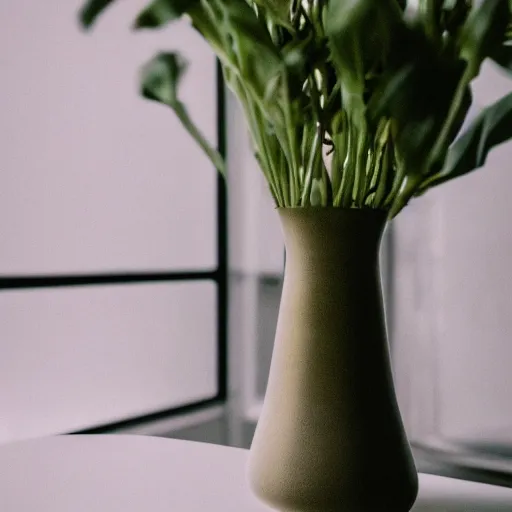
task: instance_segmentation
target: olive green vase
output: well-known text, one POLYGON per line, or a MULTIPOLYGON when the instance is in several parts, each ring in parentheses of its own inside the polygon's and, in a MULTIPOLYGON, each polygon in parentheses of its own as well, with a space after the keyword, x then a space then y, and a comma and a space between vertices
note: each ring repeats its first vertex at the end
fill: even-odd
POLYGON ((279 209, 286 247, 286 268, 275 342, 266 396, 251 448, 248 465, 248 479, 253 492, 269 506, 282 512, 409 512, 416 498, 418 482, 416 470, 397 404, 392 377, 384 317, 378 255, 387 216, 382 211, 332 208, 279 209))

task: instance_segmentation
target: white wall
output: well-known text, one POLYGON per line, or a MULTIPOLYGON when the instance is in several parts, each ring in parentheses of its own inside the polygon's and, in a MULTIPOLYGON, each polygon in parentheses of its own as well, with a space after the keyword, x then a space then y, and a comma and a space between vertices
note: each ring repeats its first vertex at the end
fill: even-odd
POLYGON ((183 97, 193 116, 212 142, 216 140, 216 115, 215 62, 205 42, 183 22, 162 32, 133 34, 128 27, 145 0, 129 0, 113 6, 98 23, 92 34, 84 34, 79 30, 75 15, 83 0, 42 2, 32 0, 0 3, 0 113, 0 138, 3 148, 0 152, 0 229, 2 240, 0 273, 62 273, 211 268, 216 266, 215 171, 168 108, 138 98, 138 68, 160 49, 180 49, 192 64, 182 86, 183 97))
MULTIPOLYGON (((510 226, 512 178, 510 163, 512 156, 512 144, 508 143, 492 152, 484 168, 432 191, 403 212, 397 223, 396 272, 398 293, 396 319, 399 346, 396 369, 402 405, 407 415, 410 428, 416 433, 460 439, 509 439, 512 428, 512 342, 512 268, 512 230, 510 226)), ((474 87, 475 103, 482 107, 511 91, 512 82, 490 65, 486 65, 482 76, 474 87)))
MULTIPOLYGON (((439 309, 440 317, 438 352, 439 370, 440 428, 447 436, 462 436, 501 435, 512 430, 512 308, 512 231, 510 223, 512 216, 512 205, 511 201, 512 179, 510 164, 512 156, 512 144, 508 143, 492 153, 485 168, 473 175, 440 189, 435 199, 443 220, 441 237, 442 251, 439 273, 441 291, 439 309)), ((512 90, 512 81, 489 69, 485 80, 481 80, 475 90, 475 100, 487 104, 512 90)))
MULTIPOLYGON (((125 0, 110 8, 91 35, 80 32, 75 17, 82 0, 0 2, 0 276, 51 275, 149 271, 209 270, 216 267, 216 171, 166 108, 138 98, 137 68, 159 49, 182 49, 191 65, 183 84, 183 98, 196 122, 214 144, 216 139, 216 102, 215 59, 204 41, 183 22, 158 33, 132 34, 129 26, 145 0, 125 0)), ((0 291, 0 442, 84 428, 212 397, 216 392, 216 294, 211 281, 179 284, 141 284, 0 291)))

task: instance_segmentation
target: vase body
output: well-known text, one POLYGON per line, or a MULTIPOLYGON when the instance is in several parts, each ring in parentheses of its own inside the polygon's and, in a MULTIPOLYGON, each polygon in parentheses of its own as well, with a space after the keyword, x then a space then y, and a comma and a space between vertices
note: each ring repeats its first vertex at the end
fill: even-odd
POLYGON ((418 483, 416 470, 397 404, 393 383, 385 325, 378 256, 386 215, 381 211, 332 208, 279 209, 286 247, 286 263, 283 289, 269 379, 263 407, 251 448, 248 465, 248 479, 253 492, 273 509, 285 512, 408 512, 416 499, 418 483))

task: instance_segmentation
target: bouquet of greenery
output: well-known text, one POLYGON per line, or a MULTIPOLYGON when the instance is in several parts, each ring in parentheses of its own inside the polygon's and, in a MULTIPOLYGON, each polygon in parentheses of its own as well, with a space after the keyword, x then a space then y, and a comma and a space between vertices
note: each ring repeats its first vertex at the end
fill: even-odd
MULTIPOLYGON (((483 61, 489 57, 506 69, 512 69, 511 0, 320 0, 153 0, 134 21, 137 29, 158 28, 186 15, 195 29, 206 39, 220 60, 226 84, 238 98, 246 116, 256 156, 278 207, 334 206, 348 208, 374 208, 388 211, 391 219, 414 197, 441 183, 483 166, 490 149, 512 137, 512 93, 481 112, 464 133, 459 135, 472 101, 470 84, 479 74, 483 61)), ((177 53, 160 53, 142 69, 142 95, 171 107, 219 170, 224 171, 224 162, 193 124, 178 96, 178 85, 186 63, 177 53)), ((114 0, 89 0, 80 13, 82 24, 87 28, 114 0)))

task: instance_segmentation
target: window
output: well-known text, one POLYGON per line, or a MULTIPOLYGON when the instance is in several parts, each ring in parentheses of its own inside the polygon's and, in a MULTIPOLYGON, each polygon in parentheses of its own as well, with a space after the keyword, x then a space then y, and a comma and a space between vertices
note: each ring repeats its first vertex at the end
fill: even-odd
POLYGON ((81 32, 75 19, 79 3, 61 0, 45 4, 30 0, 0 5, 0 135, 0 240, 0 410, 0 441, 100 427, 162 412, 171 413, 225 397, 225 357, 226 245, 224 188, 215 170, 173 115, 162 106, 142 100, 137 93, 137 68, 161 48, 183 50, 190 64, 182 94, 194 119, 212 142, 222 141, 222 97, 216 60, 204 41, 185 23, 176 24, 169 33, 134 35, 128 27, 141 2, 122 2, 114 15, 102 18, 93 37, 81 32))

